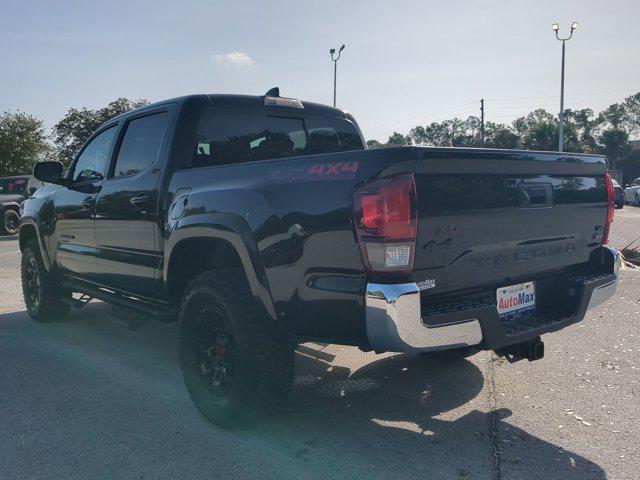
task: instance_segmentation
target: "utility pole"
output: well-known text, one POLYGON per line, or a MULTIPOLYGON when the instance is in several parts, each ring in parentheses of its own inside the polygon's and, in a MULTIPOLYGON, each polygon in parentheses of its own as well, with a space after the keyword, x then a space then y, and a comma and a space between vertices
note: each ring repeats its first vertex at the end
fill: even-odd
POLYGON ((454 120, 452 122, 451 133, 450 146, 452 147, 456 146, 454 144, 455 132, 457 124, 457 120, 455 117, 454 120))
POLYGON ((481 141, 483 147, 484 145, 485 136, 484 123, 485 125, 484 118, 484 99, 480 99, 481 123, 481 141))
POLYGON ((571 26, 569 37, 564 38, 560 38, 558 34, 559 28, 559 24, 555 23, 551 26, 554 31, 557 39, 562 42, 561 76, 560 110, 559 117, 559 144, 558 151, 563 153, 563 138, 564 116, 564 82, 565 60, 565 42, 570 39, 571 39, 574 31, 577 27, 578 23, 574 21, 571 26))
POLYGON ((344 50, 345 46, 344 43, 340 48, 339 50, 336 58, 334 58, 334 55, 336 51, 335 49, 330 49, 331 60, 334 62, 334 70, 333 101, 333 105, 335 109, 336 105, 336 98, 337 66, 337 62, 341 56, 341 52, 344 50))

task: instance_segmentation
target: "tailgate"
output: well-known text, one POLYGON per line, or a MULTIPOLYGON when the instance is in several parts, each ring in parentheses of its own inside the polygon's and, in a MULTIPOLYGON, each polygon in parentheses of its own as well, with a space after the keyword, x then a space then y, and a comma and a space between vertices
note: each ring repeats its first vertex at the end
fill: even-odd
POLYGON ((415 176, 419 223, 413 274, 418 279, 429 279, 429 284, 437 287, 433 293, 492 285, 507 285, 543 273, 587 262, 592 251, 601 245, 607 213, 607 195, 605 179, 606 160, 599 156, 534 152, 416 149, 418 157, 415 176))

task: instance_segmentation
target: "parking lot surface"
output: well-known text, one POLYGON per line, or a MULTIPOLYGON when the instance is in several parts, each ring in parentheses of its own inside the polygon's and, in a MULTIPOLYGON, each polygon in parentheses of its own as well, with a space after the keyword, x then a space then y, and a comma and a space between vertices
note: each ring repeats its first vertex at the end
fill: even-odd
MULTIPOLYGON (((183 387, 176 352, 176 325, 149 322, 133 332, 110 318, 108 306, 95 301, 60 324, 41 325, 28 320, 21 297, 19 273, 20 254, 16 238, 0 239, 0 479, 49 478, 101 478, 374 479, 381 478, 460 479, 639 479, 640 409, 640 270, 623 269, 616 298, 590 312, 583 322, 544 337, 547 353, 542 361, 508 364, 486 351, 465 360, 446 364, 405 355, 363 353, 356 348, 306 343, 297 351, 295 389, 282 413, 255 428, 231 432, 212 426, 198 414, 183 387)), ((628 207, 617 211, 612 236, 612 246, 622 247, 640 235, 640 208, 628 207)))

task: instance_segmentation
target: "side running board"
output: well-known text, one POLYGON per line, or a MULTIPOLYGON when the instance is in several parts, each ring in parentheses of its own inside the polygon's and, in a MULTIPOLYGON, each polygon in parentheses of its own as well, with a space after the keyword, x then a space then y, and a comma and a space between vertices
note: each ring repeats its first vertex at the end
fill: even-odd
POLYGON ((160 321, 168 322, 176 319, 177 313, 176 309, 171 305, 152 302, 139 297, 129 296, 115 292, 109 289, 86 284, 87 283, 67 280, 62 280, 61 285, 74 292, 82 293, 81 299, 70 299, 71 306, 82 308, 87 301, 86 297, 98 299, 115 306, 127 308, 160 321))

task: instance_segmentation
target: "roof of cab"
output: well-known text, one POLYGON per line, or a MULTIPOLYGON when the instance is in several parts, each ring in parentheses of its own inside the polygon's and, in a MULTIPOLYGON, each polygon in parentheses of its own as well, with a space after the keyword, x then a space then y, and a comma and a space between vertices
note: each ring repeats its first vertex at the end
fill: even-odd
MULTIPOLYGON (((192 94, 173 98, 149 104, 130 111, 125 112, 113 118, 109 121, 120 119, 144 110, 172 103, 177 103, 181 104, 190 101, 199 101, 208 100, 214 105, 218 106, 233 107, 244 107, 263 108, 265 96, 230 94, 192 94)), ((304 111, 316 114, 334 116, 343 118, 347 115, 346 112, 340 109, 312 102, 300 101, 304 107, 304 111)), ((288 107, 269 107, 269 108, 289 110, 288 107)))

